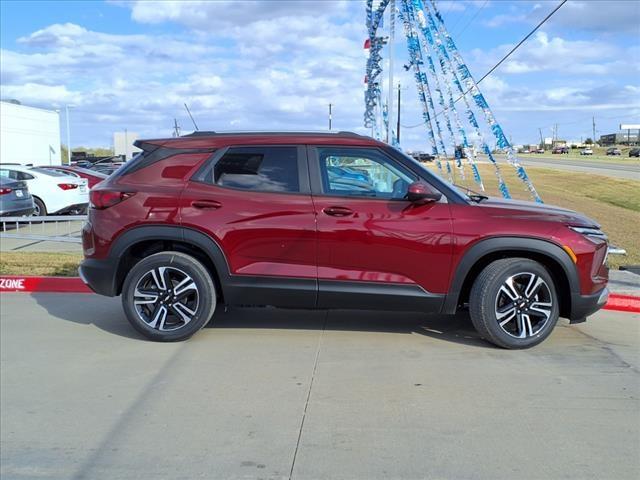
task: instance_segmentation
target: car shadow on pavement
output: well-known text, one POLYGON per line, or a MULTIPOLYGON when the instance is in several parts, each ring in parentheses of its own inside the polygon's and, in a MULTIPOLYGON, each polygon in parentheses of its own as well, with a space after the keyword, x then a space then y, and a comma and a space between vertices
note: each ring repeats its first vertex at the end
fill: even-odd
POLYGON ((114 298, 98 296, 91 294, 32 293, 31 297, 54 318, 85 325, 93 325, 102 330, 112 334, 128 338, 144 340, 145 338, 133 329, 125 317, 119 297, 114 298))
MULTIPOLYGON (((235 307, 227 309, 221 306, 217 309, 213 320, 204 328, 211 329, 256 329, 273 330, 277 329, 298 330, 356 331, 398 334, 417 334, 439 340, 491 349, 490 344, 482 340, 476 333, 466 311, 455 316, 437 315, 427 315, 419 313, 339 310, 302 310, 280 309, 265 307, 235 307)), ((111 298, 88 294, 57 294, 35 293, 31 295, 43 309, 55 318, 84 325, 93 325, 103 331, 123 337, 142 340, 147 340, 131 327, 124 314, 119 298, 111 298)))
POLYGON ((214 320, 205 328, 220 329, 236 329, 240 328, 257 329, 323 330, 332 331, 355 331, 404 334, 417 334, 439 340, 486 348, 496 348, 481 339, 473 327, 467 312, 462 312, 454 316, 446 315, 427 315, 419 313, 369 311, 357 310, 289 310, 285 309, 244 307, 242 308, 231 308, 227 311, 217 311, 214 320))

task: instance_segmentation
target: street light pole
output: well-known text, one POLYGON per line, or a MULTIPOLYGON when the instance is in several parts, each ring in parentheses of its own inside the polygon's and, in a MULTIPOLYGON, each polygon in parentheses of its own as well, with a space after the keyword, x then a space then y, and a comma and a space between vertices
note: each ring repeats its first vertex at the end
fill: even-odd
POLYGON ((332 105, 333 104, 329 103, 329 115, 328 119, 329 123, 329 131, 333 130, 332 129, 332 105))

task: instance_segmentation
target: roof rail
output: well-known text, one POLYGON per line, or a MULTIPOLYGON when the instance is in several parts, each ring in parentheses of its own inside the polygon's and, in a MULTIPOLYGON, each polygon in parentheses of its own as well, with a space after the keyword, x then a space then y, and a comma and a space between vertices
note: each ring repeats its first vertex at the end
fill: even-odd
POLYGON ((195 131, 189 134, 183 135, 180 137, 189 137, 212 136, 218 135, 222 136, 227 135, 294 135, 298 134, 303 135, 322 135, 348 137, 360 137, 363 135, 348 131, 297 131, 292 131, 218 131, 220 132, 212 131, 195 131))

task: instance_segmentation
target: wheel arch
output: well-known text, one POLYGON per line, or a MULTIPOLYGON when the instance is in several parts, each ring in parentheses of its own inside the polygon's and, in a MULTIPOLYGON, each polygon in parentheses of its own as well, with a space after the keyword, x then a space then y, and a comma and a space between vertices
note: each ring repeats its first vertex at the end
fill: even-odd
POLYGON ((493 261, 503 258, 521 257, 530 259, 538 262, 545 266, 552 276, 560 302, 560 316, 570 318, 572 303, 572 296, 579 293, 579 279, 575 265, 567 253, 555 243, 545 240, 522 237, 495 237, 479 241, 468 249, 456 267, 442 312, 452 314, 457 311, 458 306, 468 301, 471 288, 475 280, 482 270, 493 261))
POLYGON ((176 226, 168 226, 152 225, 136 227, 124 233, 117 238, 112 247, 109 256, 117 264, 115 272, 113 290, 116 296, 120 294, 127 273, 139 260, 155 253, 172 250, 188 254, 201 261, 210 273, 222 300, 224 296, 224 285, 229 272, 226 258, 219 244, 210 236, 192 229, 176 226))

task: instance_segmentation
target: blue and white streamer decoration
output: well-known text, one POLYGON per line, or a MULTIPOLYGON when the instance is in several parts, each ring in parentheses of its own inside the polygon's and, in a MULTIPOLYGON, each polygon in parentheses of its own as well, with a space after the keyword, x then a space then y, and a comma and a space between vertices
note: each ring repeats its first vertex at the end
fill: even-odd
MULTIPOLYGON (((543 203, 541 199, 523 167, 519 162, 512 147, 504 134, 503 130, 496 120, 486 100, 480 91, 468 68, 464 62, 453 40, 446 29, 442 18, 435 4, 434 0, 430 0, 431 5, 438 21, 437 30, 444 36, 446 44, 457 66, 457 70, 468 91, 478 107, 483 113, 487 122, 496 138, 498 148, 505 150, 507 155, 507 160, 516 170, 518 176, 527 187, 536 202, 543 203)), ((430 17, 431 14, 428 8, 423 8, 424 12, 430 17)))
MULTIPOLYGON (((453 130, 449 114, 442 90, 441 82, 436 70, 429 48, 423 48, 426 55, 428 69, 435 81, 435 85, 434 88, 437 94, 438 102, 444 115, 445 123, 455 157, 456 165, 463 181, 465 181, 464 167, 462 166, 461 156, 457 147, 461 142, 456 136, 453 130)), ((407 2, 409 12, 408 17, 413 20, 417 18, 414 5, 407 2)), ((418 25, 421 30, 422 27, 418 21, 418 25)), ((428 29, 426 33, 428 34, 428 29)))
POLYGON ((447 175, 450 181, 453 182, 453 174, 450 163, 447 156, 442 134, 442 130, 439 121, 431 115, 431 112, 435 113, 435 108, 428 80, 426 73, 422 71, 421 67, 424 63, 418 35, 414 27, 412 13, 408 3, 403 1, 400 13, 407 39, 407 45, 409 53, 410 63, 413 68, 421 102, 423 106, 423 117, 428 124, 429 133, 429 137, 432 142, 432 153, 436 157, 436 161, 439 171, 442 172, 442 168, 441 157, 444 157, 447 175), (436 127, 434 137, 433 124, 434 122, 436 127))
MULTIPOLYGON (((451 85, 449 78, 453 72, 450 67, 450 62, 447 62, 440 49, 440 43, 436 33, 436 41, 431 33, 426 23, 425 17, 421 7, 421 3, 413 0, 413 5, 416 12, 416 16, 420 30, 427 41, 428 45, 427 50, 430 60, 431 58, 430 49, 436 53, 441 72, 443 77, 447 95, 448 104, 445 107, 443 99, 442 105, 444 114, 448 116, 448 111, 451 111, 455 122, 461 145, 466 157, 467 162, 471 167, 474 179, 482 191, 485 190, 483 182, 475 160, 475 152, 469 143, 466 132, 463 127, 457 110, 455 106, 451 85)), ((482 137, 482 134, 474 119, 472 125, 475 123, 476 136, 482 137)), ((456 160, 458 160, 458 150, 456 150, 456 160)), ((467 110, 470 110, 466 97, 467 110)), ((436 75, 435 70, 432 74, 436 75)), ((474 112, 470 112, 472 116, 474 112)), ((498 177, 499 181, 502 177, 498 177)))
MULTIPOLYGON (((436 114, 428 73, 432 76, 433 84, 451 145, 453 149, 457 168, 464 180, 464 171, 459 146, 462 147, 476 183, 484 190, 484 185, 475 161, 475 153, 455 106, 453 85, 464 102, 466 116, 482 152, 486 154, 495 169, 499 190, 505 198, 511 198, 498 164, 484 138, 471 102, 482 112, 484 120, 496 139, 497 147, 506 151, 507 160, 516 170, 517 174, 537 202, 542 202, 526 172, 518 160, 513 149, 483 96, 445 26, 442 18, 433 0, 427 6, 423 0, 397 0, 407 42, 410 62, 405 68, 413 70, 428 137, 439 172, 443 175, 442 158, 446 163, 447 176, 453 182, 453 174, 447 154, 441 125, 436 114), (439 71, 434 61, 436 55, 439 71), (452 124, 452 118, 455 125, 455 132, 452 124)), ((364 47, 369 49, 365 81, 367 85, 365 96, 365 126, 372 129, 376 138, 380 137, 379 120, 386 126, 389 122, 387 105, 381 102, 382 90, 380 77, 382 57, 381 52, 388 40, 377 32, 382 26, 383 15, 391 0, 379 0, 374 10, 374 0, 366 0, 368 39, 364 47)), ((399 149, 396 132, 391 131, 390 142, 399 149)))
POLYGON ((364 125, 368 128, 374 128, 377 136, 379 133, 376 110, 380 105, 381 92, 379 76, 382 71, 381 62, 382 61, 381 50, 386 42, 384 37, 379 36, 377 32, 379 27, 389 0, 381 0, 376 9, 373 9, 373 0, 367 0, 366 7, 366 23, 368 32, 369 54, 367 62, 365 79, 367 86, 365 93, 365 104, 364 125))

